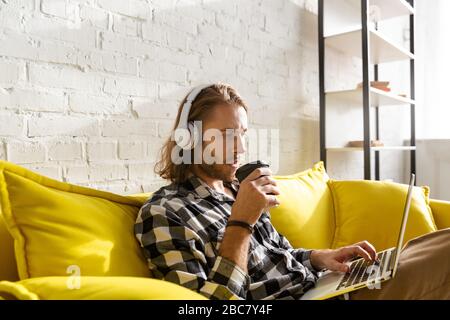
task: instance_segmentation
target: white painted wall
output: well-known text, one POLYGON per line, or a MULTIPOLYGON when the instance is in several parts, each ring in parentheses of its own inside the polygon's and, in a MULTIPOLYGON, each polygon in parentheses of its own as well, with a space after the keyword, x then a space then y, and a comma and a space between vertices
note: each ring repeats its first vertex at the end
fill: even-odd
POLYGON ((421 140, 418 140, 418 184, 422 185, 426 185, 430 187, 431 197, 435 199, 450 201, 450 190, 449 186, 450 176, 450 140, 428 139, 421 140))
POLYGON ((450 12, 450 2, 443 0, 435 0, 431 7, 429 1, 421 0, 416 0, 417 6, 417 72, 418 82, 417 86, 418 116, 418 172, 418 183, 431 186, 431 197, 450 201, 450 189, 448 185, 450 180, 450 126, 448 125, 450 117, 450 106, 447 98, 448 90, 448 75, 450 71, 450 62, 448 58, 450 53, 450 44, 448 40, 448 31, 450 27, 448 16, 450 12))
POLYGON ((450 43, 449 39, 450 21, 449 17, 450 13, 450 2, 445 0, 434 0, 432 5, 427 0, 416 0, 417 4, 417 73, 418 81, 417 85, 418 91, 418 129, 420 138, 433 140, 440 139, 446 140, 450 139, 450 127, 448 124, 450 117, 450 105, 448 97, 448 76, 450 72, 450 43))

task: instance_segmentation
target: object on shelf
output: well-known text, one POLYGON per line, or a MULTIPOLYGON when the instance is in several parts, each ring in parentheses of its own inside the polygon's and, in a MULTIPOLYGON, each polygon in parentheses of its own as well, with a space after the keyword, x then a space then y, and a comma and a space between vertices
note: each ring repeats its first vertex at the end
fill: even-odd
MULTIPOLYGON (((373 89, 374 88, 387 92, 389 92, 392 90, 389 87, 390 82, 386 81, 372 81, 370 85, 373 89)), ((361 89, 363 87, 363 83, 362 82, 358 84, 357 89, 361 89)))
POLYGON ((382 12, 380 7, 375 5, 370 5, 369 10, 369 21, 372 23, 374 28, 375 28, 377 24, 382 18, 382 12))
MULTIPOLYGON (((351 141, 348 143, 348 147, 353 148, 363 148, 364 146, 364 141, 351 141)), ((378 140, 373 140, 371 143, 371 147, 383 147, 385 146, 384 143, 378 140)))

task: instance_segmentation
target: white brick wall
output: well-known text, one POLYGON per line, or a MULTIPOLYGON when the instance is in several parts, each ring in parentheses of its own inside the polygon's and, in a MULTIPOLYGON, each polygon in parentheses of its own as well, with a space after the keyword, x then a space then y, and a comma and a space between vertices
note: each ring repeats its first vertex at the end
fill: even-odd
POLYGON ((44 162, 46 159, 46 152, 45 147, 42 143, 34 141, 30 142, 16 141, 18 142, 7 142, 7 154, 8 160, 18 164, 35 163, 44 162))
POLYGON ((0 84, 6 85, 6 86, 10 85, 14 85, 18 82, 21 75, 21 70, 24 67, 17 63, 1 61, 0 64, 0 70, 3 70, 0 74, 0 84))
POLYGON ((18 116, 13 114, 0 114, 0 124, 1 122, 0 131, 0 135, 3 136, 10 136, 12 137, 22 135, 24 130, 24 120, 22 116, 18 116))
POLYGON ((76 160, 82 160, 82 144, 78 142, 63 142, 59 141, 55 143, 49 144, 48 149, 48 158, 50 161, 69 160, 67 161, 76 160))
POLYGON ((93 162, 100 161, 117 160, 117 142, 108 142, 104 141, 102 142, 97 142, 87 143, 86 154, 87 152, 87 160, 93 162))
MULTIPOLYGON (((280 173, 290 173, 308 168, 319 159, 318 136, 318 81, 316 23, 316 0, 281 1, 277 0, 216 1, 205 0, 17 0, 0 2, 0 158, 22 164, 44 174, 70 182, 123 193, 150 191, 162 183, 152 172, 157 152, 173 123, 179 103, 189 88, 202 82, 223 81, 233 84, 250 104, 250 126, 279 128, 282 145, 280 173)), ((344 58, 337 54, 335 61, 344 63, 344 58)))

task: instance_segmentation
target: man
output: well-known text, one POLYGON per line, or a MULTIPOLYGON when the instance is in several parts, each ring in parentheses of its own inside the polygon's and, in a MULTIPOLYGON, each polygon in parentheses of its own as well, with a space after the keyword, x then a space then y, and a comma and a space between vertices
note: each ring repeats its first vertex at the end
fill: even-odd
MULTIPOLYGON (((141 208, 135 227, 135 233, 143 249, 154 277, 173 282, 198 292, 211 299, 298 299, 309 289, 315 285, 320 270, 327 269, 335 271, 348 272, 347 261, 358 256, 371 261, 377 258, 375 248, 366 241, 335 250, 314 250, 294 249, 287 240, 275 230, 270 221, 269 209, 279 204, 276 196, 280 194, 275 181, 271 176, 272 172, 267 168, 257 169, 239 184, 234 177, 239 165, 239 158, 245 151, 244 137, 247 130, 247 106, 235 90, 227 84, 215 84, 195 89, 186 97, 180 107, 172 136, 163 147, 157 169, 160 176, 173 182, 168 186, 160 189, 141 208), (210 141, 198 140, 196 145, 201 151, 212 150, 209 155, 205 152, 201 153, 200 161, 178 161, 195 158, 195 150, 178 146, 180 141, 193 136, 192 126, 187 137, 182 135, 193 121, 201 121, 201 133, 205 134, 209 129, 221 133, 222 143, 217 145, 218 135, 210 141), (180 137, 176 137, 177 130, 182 130, 180 137), (217 148, 210 148, 213 142, 217 148), (230 140, 230 132, 234 133, 230 140)), ((445 264, 450 267, 449 258, 445 264)))

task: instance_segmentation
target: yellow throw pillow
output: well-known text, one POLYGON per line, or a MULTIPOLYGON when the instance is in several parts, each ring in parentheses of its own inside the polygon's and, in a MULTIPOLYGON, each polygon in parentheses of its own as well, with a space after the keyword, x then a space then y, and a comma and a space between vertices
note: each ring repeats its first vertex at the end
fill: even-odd
POLYGON ((333 203, 330 191, 327 185, 329 178, 325 170, 323 162, 319 162, 311 169, 289 176, 275 176, 281 195, 277 197, 281 203, 280 207, 274 208, 270 211, 272 223, 279 233, 283 234, 295 248, 307 248, 314 249, 329 248, 332 242, 335 227, 334 222, 333 203))
POLYGON ((438 229, 443 229, 450 228, 450 201, 434 200, 430 200, 430 207, 433 213, 433 215, 436 225, 438 229))
POLYGON ((0 207, 7 227, 14 240, 16 260, 20 279, 48 276, 62 276, 79 273, 83 276, 127 276, 146 277, 150 275, 141 249, 134 235, 134 223, 141 204, 138 200, 109 193, 64 183, 39 175, 19 166, 0 160, 0 207))
MULTIPOLYGON (((407 185, 389 182, 367 181, 336 181, 330 180, 329 184, 333 197, 336 220, 336 227, 335 236, 332 247, 337 248, 366 240, 372 243, 378 251, 396 246, 408 189, 407 185)), ((412 239, 437 230, 429 204, 429 187, 414 187, 413 194, 405 236, 404 243, 412 239)))
POLYGON ((147 193, 142 193, 127 195, 127 197, 138 200, 141 204, 141 207, 153 194, 153 192, 149 192, 147 193))
POLYGON ((0 281, 0 298, 9 299, 32 300, 143 300, 207 300, 205 297, 196 292, 170 282, 149 278, 127 277, 81 277, 77 279, 68 277, 42 277, 23 280, 15 283, 4 281, 0 281))

